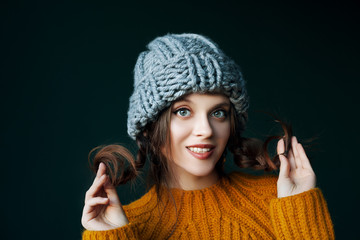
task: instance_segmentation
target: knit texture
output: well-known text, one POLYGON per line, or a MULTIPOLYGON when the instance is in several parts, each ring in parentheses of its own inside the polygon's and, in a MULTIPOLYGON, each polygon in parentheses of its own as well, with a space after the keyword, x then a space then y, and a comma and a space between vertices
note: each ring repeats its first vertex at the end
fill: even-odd
POLYGON ((109 231, 84 231, 82 240, 145 239, 271 239, 335 239, 333 227, 326 203, 320 189, 316 188, 294 196, 278 199, 276 191, 277 176, 254 176, 241 173, 232 173, 228 179, 224 178, 214 185, 206 189, 189 191, 177 189, 171 189, 171 195, 164 195, 158 203, 154 187, 140 199, 124 207, 127 216, 131 224, 109 231))
POLYGON ((209 39, 203 36, 195 34, 170 34, 157 38, 148 44, 148 50, 141 53, 138 58, 134 71, 134 91, 130 99, 127 124, 129 136, 135 140, 137 134, 143 131, 147 123, 155 121, 161 111, 170 106, 172 102, 189 93, 220 93, 228 96, 231 102, 234 106, 239 119, 245 123, 246 118, 244 114, 248 107, 248 99, 244 80, 237 64, 222 52, 216 44, 209 39))

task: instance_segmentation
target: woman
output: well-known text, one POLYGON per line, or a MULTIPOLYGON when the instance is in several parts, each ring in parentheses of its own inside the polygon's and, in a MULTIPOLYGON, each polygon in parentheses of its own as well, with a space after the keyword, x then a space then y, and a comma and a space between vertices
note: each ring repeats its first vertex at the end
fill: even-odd
POLYGON ((279 140, 277 145, 278 157, 271 161, 263 147, 257 140, 241 137, 247 118, 248 99, 244 81, 238 66, 218 48, 216 44, 207 38, 194 34, 170 34, 157 38, 148 45, 148 51, 141 53, 135 67, 134 92, 130 99, 128 115, 128 133, 137 142, 139 149, 136 161, 133 160, 127 150, 119 146, 112 145, 95 149, 94 166, 97 172, 94 182, 86 194, 82 223, 85 229, 82 239, 335 239, 331 219, 324 199, 320 190, 315 187, 315 175, 303 148, 296 138, 291 136, 291 129, 284 125, 285 136, 279 140), (150 162, 149 176, 154 185, 142 198, 126 206, 122 206, 114 187, 136 177, 137 171, 144 166, 146 159, 150 162), (280 165, 279 177, 271 175, 255 176, 237 172, 226 175, 223 171, 223 166, 227 149, 233 153, 235 163, 241 167, 251 167, 256 169, 275 170, 280 165), (123 157, 131 164, 128 168, 123 167, 123 157))

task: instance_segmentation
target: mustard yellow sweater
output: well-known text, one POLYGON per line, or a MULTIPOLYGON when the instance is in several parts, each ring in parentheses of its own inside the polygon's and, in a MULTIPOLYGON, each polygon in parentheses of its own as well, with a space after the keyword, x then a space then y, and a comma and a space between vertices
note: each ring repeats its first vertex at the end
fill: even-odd
POLYGON ((214 185, 205 189, 188 191, 177 189, 171 189, 172 196, 164 196, 161 202, 158 202, 154 187, 140 199, 123 207, 130 223, 120 228, 107 231, 84 231, 83 240, 145 239, 256 239, 335 239, 332 223, 326 203, 320 189, 316 188, 297 195, 278 199, 276 187, 277 177, 272 175, 262 176, 254 176, 242 173, 231 173, 228 178, 224 178, 214 185))

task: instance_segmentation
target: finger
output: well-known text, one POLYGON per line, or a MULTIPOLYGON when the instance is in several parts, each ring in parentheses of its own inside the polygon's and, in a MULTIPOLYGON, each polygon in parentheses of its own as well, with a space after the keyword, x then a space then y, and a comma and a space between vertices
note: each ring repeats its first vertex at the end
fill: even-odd
POLYGON ((107 179, 107 177, 106 175, 102 175, 99 179, 95 180, 94 181, 94 182, 87 192, 86 193, 85 198, 85 202, 94 197, 100 191, 107 179))
POLYGON ((283 154, 285 150, 284 140, 282 139, 280 139, 277 144, 277 154, 283 154))
POLYGON ((279 179, 284 178, 288 178, 289 176, 290 170, 290 166, 288 160, 285 156, 281 155, 279 155, 280 162, 280 166, 279 179))
POLYGON ((87 203, 86 205, 90 207, 94 207, 94 206, 107 204, 109 200, 108 198, 99 197, 95 197, 95 198, 90 199, 87 203))
POLYGON ((104 185, 104 190, 107 195, 107 196, 110 200, 110 204, 121 205, 116 189, 111 183, 108 177, 107 180, 104 185))
POLYGON ((109 203, 109 199, 107 198, 99 197, 95 197, 95 198, 88 199, 90 200, 85 204, 83 211, 84 214, 88 214, 92 212, 96 206, 101 205, 105 205, 109 203))
POLYGON ((277 153, 279 154, 280 166, 279 178, 289 178, 290 166, 288 158, 283 155, 285 151, 285 144, 283 139, 281 139, 278 141, 277 148, 277 153))
POLYGON ((292 148, 294 156, 295 164, 296 168, 300 168, 304 167, 302 165, 301 159, 299 153, 297 149, 298 142, 296 137, 294 135, 291 140, 292 148))
POLYGON ((97 172, 96 177, 94 181, 97 179, 98 179, 103 175, 106 173, 106 167, 104 163, 102 161, 99 165, 97 172))
POLYGON ((98 181, 102 176, 106 174, 106 167, 104 163, 102 162, 101 161, 98 167, 97 174, 96 172, 96 177, 95 177, 92 185, 94 185, 96 181, 98 181))
POLYGON ((101 178, 101 175, 102 177, 105 173, 106 175, 106 167, 104 163, 102 162, 101 162, 98 167, 98 169, 96 175, 92 184, 93 184, 101 178))
POLYGON ((303 144, 298 143, 297 148, 298 151, 301 159, 303 168, 312 169, 312 167, 308 158, 302 145, 303 144))
POLYGON ((288 157, 287 158, 289 162, 291 169, 289 170, 296 170, 296 166, 294 154, 292 148, 291 149, 288 153, 288 157))

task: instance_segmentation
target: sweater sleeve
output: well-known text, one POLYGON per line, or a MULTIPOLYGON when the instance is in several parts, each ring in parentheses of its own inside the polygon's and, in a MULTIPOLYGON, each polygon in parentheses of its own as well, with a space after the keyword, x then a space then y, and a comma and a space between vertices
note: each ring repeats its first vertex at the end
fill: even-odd
POLYGON ((82 240, 115 240, 122 239, 131 240, 135 240, 139 239, 138 234, 138 230, 135 224, 130 223, 122 227, 115 229, 104 231, 93 231, 85 230, 82 235, 82 240))
POLYGON ((277 198, 270 201, 270 215, 277 239, 335 239, 333 227, 332 223, 326 202, 320 189, 315 188, 308 191, 292 196, 281 198, 277 198))

